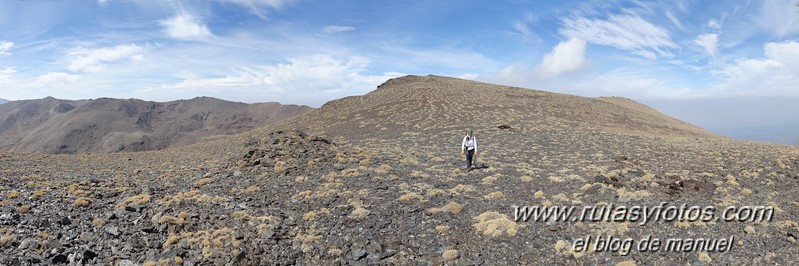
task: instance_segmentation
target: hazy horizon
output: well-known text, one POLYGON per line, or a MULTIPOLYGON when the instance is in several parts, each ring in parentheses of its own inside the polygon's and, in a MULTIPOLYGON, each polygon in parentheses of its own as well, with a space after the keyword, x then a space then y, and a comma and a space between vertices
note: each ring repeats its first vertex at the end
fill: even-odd
MULTIPOLYGON (((721 135, 737 139, 769 142, 778 144, 799 145, 799 123, 796 119, 799 115, 799 97, 794 98, 774 97, 717 97, 713 98, 677 99, 633 99, 649 106, 665 114, 721 135)), ((285 102, 275 99, 269 102, 276 102, 286 105, 303 105, 298 103, 285 102)), ((199 95, 189 98, 175 100, 185 100, 193 98, 206 96, 199 95)), ((227 101, 235 101, 230 99, 215 97, 227 101)), ((250 101, 240 101, 246 103, 261 103, 250 101)), ((310 107, 319 108, 322 104, 310 107)), ((0 98, 0 103, 3 103, 4 98, 0 98)), ((69 100, 85 100, 83 99, 65 99, 69 100)))

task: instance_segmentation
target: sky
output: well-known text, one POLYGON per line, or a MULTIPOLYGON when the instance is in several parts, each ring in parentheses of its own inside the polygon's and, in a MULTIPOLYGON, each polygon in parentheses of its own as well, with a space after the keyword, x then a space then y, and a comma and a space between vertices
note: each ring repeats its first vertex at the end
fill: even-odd
POLYGON ((411 1, 207 0, 175 1, 165 0, 0 0, 0 97, 12 100, 49 97, 72 99, 108 97, 163 101, 208 96, 243 102, 275 101, 316 107, 332 99, 367 93, 389 78, 410 74, 435 74, 586 96, 621 96, 643 101, 658 102, 673 100, 742 97, 799 98, 799 26, 799 4, 798 0, 738 1, 507 1, 411 1))

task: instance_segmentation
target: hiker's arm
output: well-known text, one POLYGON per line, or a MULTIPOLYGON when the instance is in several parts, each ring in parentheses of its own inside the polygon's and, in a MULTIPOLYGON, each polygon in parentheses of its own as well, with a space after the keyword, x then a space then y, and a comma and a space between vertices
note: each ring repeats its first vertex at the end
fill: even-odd
POLYGON ((461 154, 464 155, 466 144, 466 139, 465 136, 462 142, 461 149, 461 154))
POLYGON ((478 146, 476 138, 473 139, 474 143, 474 154, 476 155, 478 150, 478 146))

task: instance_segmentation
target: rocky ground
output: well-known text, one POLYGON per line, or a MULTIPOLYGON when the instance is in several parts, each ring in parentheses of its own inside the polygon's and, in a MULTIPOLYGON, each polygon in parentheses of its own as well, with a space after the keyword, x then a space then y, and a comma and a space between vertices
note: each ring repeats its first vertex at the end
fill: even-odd
POLYGON ((478 161, 482 168, 467 172, 459 149, 463 128, 441 122, 439 129, 398 126, 352 108, 350 114, 330 114, 341 118, 316 128, 302 125, 325 116, 312 112, 291 123, 281 123, 229 139, 158 152, 68 155, 25 154, 0 152, 0 265, 56 264, 89 265, 333 265, 345 264, 481 265, 578 265, 791 264, 799 260, 799 198, 799 147, 744 142, 700 134, 645 134, 562 123, 526 123, 524 119, 504 121, 481 120, 474 127, 480 146, 478 161), (554 206, 655 205, 662 203, 718 207, 753 205, 772 206, 775 211, 772 221, 654 222, 642 225, 632 222, 514 221, 514 207, 524 205, 554 206), (588 235, 640 239, 644 237, 734 238, 732 249, 725 252, 595 252, 574 250, 574 242, 588 235))

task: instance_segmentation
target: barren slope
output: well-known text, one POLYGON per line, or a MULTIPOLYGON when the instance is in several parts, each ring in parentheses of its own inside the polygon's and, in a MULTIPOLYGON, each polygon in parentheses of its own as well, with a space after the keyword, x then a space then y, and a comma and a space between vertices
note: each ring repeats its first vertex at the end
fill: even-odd
POLYGON ((391 80, 366 96, 333 101, 320 109, 233 137, 162 151, 100 155, 55 155, 0 153, 1 176, 0 263, 11 264, 39 261, 50 263, 73 262, 126 265, 133 263, 244 265, 291 265, 372 264, 395 265, 617 265, 756 264, 791 264, 798 261, 799 209, 799 147, 736 141, 719 137, 667 117, 626 99, 595 99, 510 88, 441 77, 408 77, 391 80), (663 202, 669 206, 768 206, 775 210, 771 221, 654 221, 644 224, 634 221, 514 221, 514 206, 657 206, 663 202), (726 239, 734 237, 732 250, 724 252, 580 252, 572 248, 580 237, 612 236, 640 241, 643 237, 726 239), (466 173, 459 148, 462 132, 468 126, 474 128, 481 146, 477 162, 486 166, 466 173))
POLYGON ((715 134, 665 115, 637 102, 622 98, 592 98, 483 83, 453 78, 429 75, 431 76, 407 76, 390 80, 364 96, 355 96, 332 101, 324 105, 312 115, 304 116, 299 119, 286 121, 295 127, 356 138, 397 136, 404 132, 420 133, 461 132, 468 128, 478 130, 495 128, 499 125, 504 124, 519 128, 534 129, 569 129, 577 131, 601 129, 605 131, 653 136, 675 136, 718 137, 715 134))
POLYGON ((188 145, 205 139, 242 132, 288 117, 304 113, 312 109, 304 106, 281 105, 277 103, 246 104, 225 101, 206 97, 163 103, 151 102, 133 99, 126 100, 105 98, 75 101, 48 98, 43 99, 11 102, 0 106, 0 148, 15 151, 60 153, 137 151, 163 149, 169 147, 188 145))

